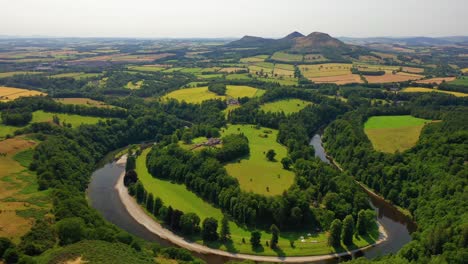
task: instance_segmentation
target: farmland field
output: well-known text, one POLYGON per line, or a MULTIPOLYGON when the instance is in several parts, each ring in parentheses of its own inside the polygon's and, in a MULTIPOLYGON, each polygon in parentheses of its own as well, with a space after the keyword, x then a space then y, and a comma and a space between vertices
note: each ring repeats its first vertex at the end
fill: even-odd
POLYGON ((391 72, 386 72, 385 75, 379 76, 370 76, 368 75, 364 76, 368 83, 386 83, 397 82, 401 82, 420 79, 423 77, 422 75, 410 74, 399 72, 395 74, 389 73, 391 72))
MULTIPOLYGON (((72 125, 74 128, 82 124, 94 124, 101 120, 105 120, 102 118, 87 116, 76 115, 72 114, 56 113, 45 112, 40 110, 33 112, 33 117, 30 123, 43 122, 52 122, 54 115, 58 116, 61 122, 65 122, 72 125)), ((9 134, 11 135, 17 130, 25 127, 26 126, 20 127, 10 126, 0 123, 0 138, 2 138, 9 134)))
MULTIPOLYGON (((163 97, 164 98, 176 99, 180 101, 185 101, 188 103, 200 103, 203 101, 213 99, 225 99, 227 96, 220 96, 212 92, 208 91, 208 87, 199 87, 195 88, 189 88, 177 90, 172 92, 168 94, 163 97)), ((228 85, 226 95, 234 98, 243 97, 250 97, 261 96, 265 91, 259 89, 247 86, 240 86, 228 85)))
MULTIPOLYGON (((213 217, 220 222, 222 218, 222 214, 221 210, 212 206, 187 189, 184 185, 172 183, 168 181, 158 179, 149 174, 146 168, 146 157, 151 149, 145 149, 137 159, 136 164, 136 170, 139 178, 147 191, 157 197, 161 198, 165 206, 171 206, 175 209, 181 210, 185 213, 194 212, 200 217, 201 221, 208 217, 213 217)), ((281 232, 278 244, 282 251, 289 256, 298 256, 326 254, 331 252, 335 252, 335 249, 327 245, 328 233, 314 233, 314 227, 310 226, 305 226, 303 231, 295 232, 281 232), (302 242, 300 238, 302 235, 309 241, 315 241, 312 243, 302 242), (294 241, 295 246, 291 247, 290 241, 294 241), (306 235, 311 232, 311 237, 306 235)), ((263 247, 254 251, 249 243, 242 242, 242 240, 248 241, 252 230, 238 226, 235 222, 229 221, 232 242, 226 244, 219 242, 205 242, 208 246, 234 252, 263 255, 276 256, 278 253, 269 247, 263 247)), ((378 235, 374 231, 370 236, 363 238, 358 238, 354 237, 354 243, 356 247, 362 247, 375 240, 378 235)), ((204 243, 199 235, 189 237, 189 239, 198 243, 203 244, 204 243)), ((262 240, 269 239, 271 234, 260 229, 262 240)))
POLYGON ((270 55, 256 55, 258 56, 243 58, 239 60, 244 63, 261 62, 265 61, 269 56, 270 55))
POLYGON ((65 73, 53 75, 49 76, 52 78, 65 78, 65 77, 69 78, 80 79, 93 78, 101 76, 101 74, 99 73, 91 73, 77 72, 73 72, 71 73, 65 73))
POLYGON ((299 68, 304 76, 305 78, 324 77, 344 75, 347 75, 351 73, 352 64, 338 63, 331 63, 327 64, 307 65, 300 65, 299 68))
POLYGON ((89 98, 54 98, 55 101, 64 104, 72 104, 89 106, 94 107, 103 107, 105 108, 110 107, 114 107, 101 101, 94 100, 89 98))
POLYGON ((38 143, 24 137, 16 137, 0 141, 0 153, 6 154, 0 156, 0 237, 7 237, 16 242, 20 242, 20 237, 30 230, 36 217, 42 217, 49 212, 51 205, 48 191, 38 191, 38 186, 36 180, 36 174, 32 172, 28 169, 29 164, 32 160, 33 153, 32 149, 38 143))
POLYGON ((459 78, 458 78, 450 82, 450 84, 465 86, 468 86, 468 77, 464 76, 459 78))
POLYGON ((305 55, 304 56, 304 62, 324 62, 328 60, 328 59, 323 56, 324 55, 318 54, 307 54, 305 55))
POLYGON ((142 66, 131 66, 127 68, 130 70, 136 71, 151 72, 158 72, 163 70, 167 68, 162 66, 156 65, 144 65, 142 66))
POLYGON ((281 100, 264 104, 261 107, 261 109, 266 112, 284 112, 285 114, 289 114, 297 112, 301 110, 312 103, 310 102, 298 99, 283 99, 285 100, 281 100))
POLYGON ((463 97, 468 96, 468 94, 459 92, 448 91, 435 89, 419 87, 407 87, 402 90, 402 92, 437 92, 442 93, 451 94, 457 97, 463 97))
POLYGON ((26 71, 15 71, 13 72, 0 72, 0 78, 10 77, 15 75, 26 74, 40 74, 43 72, 26 71))
POLYGON ((349 73, 349 74, 333 76, 308 78, 312 81, 316 83, 332 83, 340 85, 354 83, 361 83, 363 82, 360 76, 356 74, 353 74, 349 73))
POLYGON ((19 88, 0 86, 0 102, 3 101, 9 101, 14 100, 21 97, 36 96, 46 96, 47 94, 38 91, 25 89, 19 88))
POLYGON ((287 148, 276 141, 278 131, 265 128, 256 129, 253 125, 230 125, 222 131, 222 135, 242 133, 249 138, 250 154, 248 157, 242 159, 238 162, 234 162, 230 163, 225 166, 230 175, 238 179, 242 189, 265 195, 279 195, 293 183, 294 179, 294 173, 283 169, 280 162, 282 158, 286 157, 287 152, 287 148), (268 161, 264 154, 270 149, 273 149, 277 154, 274 162, 268 161))
POLYGON ((272 55, 271 59, 273 60, 287 62, 302 62, 304 56, 299 54, 294 54, 283 52, 276 52, 272 55))
POLYGON ((406 115, 407 116, 375 116, 368 119, 364 126, 365 132, 375 149, 382 152, 393 153, 397 151, 401 152, 414 146, 417 142, 421 131, 425 124, 429 123, 431 121, 406 115))
POLYGON ((443 77, 439 78, 434 78, 419 80, 414 83, 427 84, 433 84, 431 83, 441 84, 443 81, 448 82, 455 80, 455 77, 443 77))

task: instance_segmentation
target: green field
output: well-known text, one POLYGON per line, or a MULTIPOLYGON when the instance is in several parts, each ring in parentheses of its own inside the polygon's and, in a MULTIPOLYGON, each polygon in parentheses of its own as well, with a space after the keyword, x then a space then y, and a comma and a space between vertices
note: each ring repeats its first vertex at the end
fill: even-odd
POLYGON ((52 78, 66 78, 64 77, 78 79, 93 78, 101 76, 101 74, 99 73, 91 73, 77 72, 73 72, 71 73, 65 73, 53 75, 49 76, 52 78))
POLYGON ((459 78, 458 78, 453 81, 449 82, 451 84, 464 86, 468 86, 468 77, 464 76, 459 78))
POLYGON ((142 66, 131 66, 127 68, 130 70, 135 71, 152 72, 157 72, 161 71, 165 69, 165 67, 154 65, 144 65, 142 66))
MULTIPOLYGON (((261 230, 263 247, 253 250, 249 242, 251 230, 237 225, 236 223, 229 221, 232 242, 225 244, 218 242, 207 244, 208 246, 228 251, 242 253, 274 256, 279 255, 297 256, 326 254, 335 252, 335 249, 327 245, 328 233, 314 233, 315 227, 310 226, 306 227, 300 232, 281 232, 278 244, 281 250, 276 252, 265 245, 265 242, 271 238, 271 234, 261 230), (300 236, 304 236, 307 242, 302 242, 300 236), (294 247, 291 247, 291 241, 294 241, 294 247), (310 237, 306 237, 308 233, 312 233, 310 237), (247 243, 241 242, 243 238, 247 243)), ((220 209, 216 208, 209 204, 187 189, 184 185, 172 183, 168 181, 158 179, 149 174, 146 168, 146 157, 150 150, 146 148, 137 159, 136 164, 136 171, 140 180, 148 192, 161 199, 166 206, 171 206, 186 213, 193 212, 197 214, 202 220, 208 217, 214 217, 220 222, 223 214, 220 209)), ((370 237, 362 238, 354 238, 355 246, 362 247, 375 240, 378 235, 376 231, 370 237)), ((203 244, 201 237, 197 235, 189 238, 189 239, 198 243, 203 244)))
POLYGON ((227 129, 222 129, 222 135, 235 134, 242 133, 249 138, 250 154, 248 157, 242 159, 238 162, 229 163, 225 167, 230 175, 238 179, 242 190, 249 191, 265 195, 280 195, 293 184, 295 175, 292 171, 284 170, 280 162, 282 158, 286 157, 287 153, 287 148, 276 141, 278 130, 263 128, 257 129, 252 125, 229 125, 227 129), (276 162, 268 161, 264 154, 270 149, 273 149, 276 153, 276 162))
POLYGON ((272 55, 271 59, 273 60, 287 62, 302 62, 304 58, 304 56, 299 54, 294 54, 283 52, 276 52, 272 55))
POLYGON ((261 104, 261 109, 266 112, 284 112, 285 114, 289 114, 297 112, 301 110, 312 103, 310 102, 298 99, 283 99, 285 100, 281 100, 273 102, 266 103, 262 105, 261 104))
POLYGON ((468 94, 459 92, 448 91, 436 89, 420 87, 406 87, 408 88, 404 88, 401 92, 431 92, 444 93, 453 95, 457 97, 463 97, 468 96, 468 94))
MULTIPOLYGON (((185 101, 188 103, 200 103, 206 100, 215 99, 225 99, 226 96, 220 96, 212 92, 208 91, 208 87, 198 87, 196 88, 189 88, 177 90, 170 93, 164 96, 163 98, 176 99, 180 101, 185 101)), ((254 97, 263 95, 265 91, 263 90, 247 86, 241 86, 227 85, 227 90, 226 94, 230 97, 236 98, 243 97, 254 97)))
MULTIPOLYGON (((41 110, 33 112, 33 117, 30 123, 43 122, 52 122, 54 114, 59 117, 61 123, 64 122, 68 123, 72 125, 72 127, 77 127, 82 124, 95 124, 100 120, 104 120, 104 118, 77 115, 73 114, 56 113, 46 112, 41 110)), ((0 123, 0 138, 4 138, 7 134, 13 135, 14 131, 26 127, 24 126, 22 127, 8 126, 0 123)))
POLYGON ((417 118, 407 115, 403 116, 375 116, 368 119, 364 126, 364 130, 375 149, 382 152, 393 153, 397 151, 404 151, 414 146, 417 142, 423 126, 431 121, 428 120, 417 118))
POLYGON ((131 81, 127 83, 126 88, 128 89, 135 90, 140 89, 143 83, 143 82, 141 79, 140 81, 134 82, 131 81))
POLYGON ((42 72, 23 71, 15 71, 13 72, 1 72, 0 74, 0 78, 4 78, 9 77, 16 75, 25 74, 41 74, 42 72))

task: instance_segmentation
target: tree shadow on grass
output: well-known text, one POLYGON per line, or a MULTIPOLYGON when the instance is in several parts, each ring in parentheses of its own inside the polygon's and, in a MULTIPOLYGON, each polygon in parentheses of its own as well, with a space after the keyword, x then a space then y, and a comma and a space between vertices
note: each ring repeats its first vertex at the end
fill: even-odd
POLYGON ((265 251, 264 247, 262 246, 264 245, 260 245, 255 247, 253 245, 252 247, 252 251, 256 253, 261 253, 265 251))
POLYGON ((279 257, 286 257, 286 255, 284 251, 279 247, 276 247, 272 249, 277 255, 279 257))

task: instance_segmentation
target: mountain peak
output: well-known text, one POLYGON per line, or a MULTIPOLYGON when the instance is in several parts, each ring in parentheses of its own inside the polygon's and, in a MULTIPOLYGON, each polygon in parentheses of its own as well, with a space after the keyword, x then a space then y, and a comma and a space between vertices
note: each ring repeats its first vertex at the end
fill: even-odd
POLYGON ((286 39, 292 39, 300 37, 304 37, 304 35, 302 33, 295 31, 289 34, 285 37, 283 38, 286 39))

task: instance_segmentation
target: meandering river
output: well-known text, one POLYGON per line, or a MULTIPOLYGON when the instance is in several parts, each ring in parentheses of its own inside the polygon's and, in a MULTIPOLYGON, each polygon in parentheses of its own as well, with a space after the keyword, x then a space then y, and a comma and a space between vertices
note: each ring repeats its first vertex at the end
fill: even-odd
MULTIPOLYGON (((149 241, 154 241, 159 243, 164 246, 170 246, 174 244, 154 234, 132 217, 124 205, 115 187, 124 169, 123 165, 118 165, 114 160, 106 164, 94 172, 87 193, 92 206, 102 214, 105 219, 130 233, 149 241)), ((359 252, 354 254, 357 256, 365 256, 371 258, 381 255, 397 252, 400 248, 411 240, 410 232, 414 231, 415 227, 414 223, 390 204, 372 193, 368 192, 370 204, 376 211, 378 215, 378 220, 386 231, 387 235, 387 240, 378 245, 359 252)), ((316 156, 326 163, 330 164, 321 141, 321 136, 317 134, 311 140, 310 144, 314 146, 316 156)), ((209 263, 223 263, 229 260, 229 257, 207 254, 194 253, 195 255, 203 259, 209 263)), ((314 263, 337 263, 340 259, 331 259, 333 260, 319 261, 314 263)))

